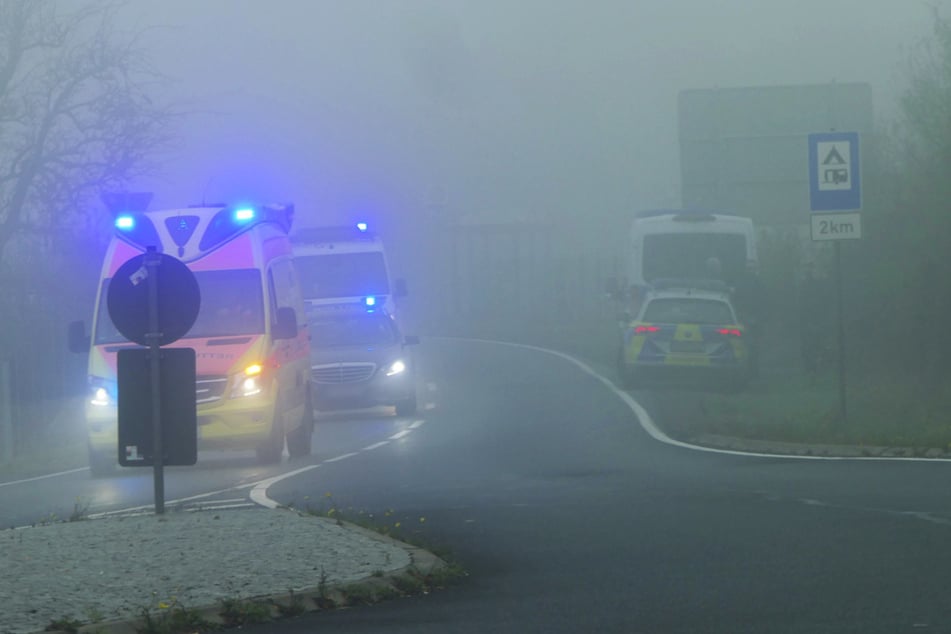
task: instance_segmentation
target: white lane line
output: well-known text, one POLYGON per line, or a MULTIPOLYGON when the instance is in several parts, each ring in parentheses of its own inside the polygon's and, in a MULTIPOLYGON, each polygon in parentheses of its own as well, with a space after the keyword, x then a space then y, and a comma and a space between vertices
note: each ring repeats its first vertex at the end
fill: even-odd
POLYGON ((381 441, 367 446, 361 449, 361 451, 371 451, 375 449, 389 444, 389 440, 384 440, 386 441, 381 441))
POLYGON ((267 489, 272 485, 284 479, 319 468, 321 463, 311 465, 266 479, 252 484, 252 488, 249 495, 250 499, 258 505, 273 509, 281 506, 277 501, 270 499, 267 495, 267 489))
POLYGON ((88 467, 79 468, 32 477, 13 481, 4 482, 0 483, 0 488, 21 484, 53 478, 69 475, 80 472, 87 471, 88 467))
POLYGON ((358 456, 358 453, 352 452, 350 453, 346 453, 324 461, 326 463, 332 463, 344 460, 354 456, 358 456))
POLYGON ((438 389, 436 384, 432 382, 427 382, 426 385, 427 390, 431 392, 436 392, 438 389))
POLYGON ((750 452, 715 448, 696 445, 673 439, 659 429, 645 409, 628 393, 617 388, 611 380, 601 375, 582 361, 565 353, 532 345, 481 339, 471 339, 447 337, 432 337, 436 339, 484 343, 535 351, 554 356, 573 364, 587 374, 599 381, 622 400, 635 414, 643 430, 657 441, 674 446, 695 451, 749 457, 757 457, 775 459, 841 461, 885 461, 936 462, 951 462, 951 458, 892 457, 870 456, 812 456, 771 453, 750 452))
POLYGON ((407 429, 398 432, 389 437, 390 440, 396 440, 406 436, 412 433, 413 430, 407 429))
POLYGON ((426 410, 431 410, 435 409, 435 403, 429 402, 428 402, 424 405, 423 409, 426 410))
POLYGON ((427 421, 420 419, 419 419, 410 424, 408 428, 411 429, 416 429, 422 426, 427 421))

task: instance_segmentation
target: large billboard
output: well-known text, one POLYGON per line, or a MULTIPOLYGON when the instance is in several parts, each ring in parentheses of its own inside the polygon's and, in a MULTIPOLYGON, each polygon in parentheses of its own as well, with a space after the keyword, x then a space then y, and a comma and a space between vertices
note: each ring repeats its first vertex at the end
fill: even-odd
POLYGON ((808 134, 827 132, 857 132, 862 137, 863 154, 873 141, 873 104, 871 87, 865 83, 830 83, 810 85, 768 86, 685 90, 680 93, 678 107, 682 194, 682 202, 685 207, 711 208, 750 217, 760 226, 779 225, 808 225, 810 218, 808 134))

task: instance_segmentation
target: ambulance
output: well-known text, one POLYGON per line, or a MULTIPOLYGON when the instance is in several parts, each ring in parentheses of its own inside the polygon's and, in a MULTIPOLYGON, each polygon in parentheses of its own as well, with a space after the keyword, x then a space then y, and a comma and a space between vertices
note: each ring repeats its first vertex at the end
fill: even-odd
POLYGON ((367 297, 387 314, 397 320, 398 313, 395 300, 407 294, 405 281, 391 278, 386 254, 381 237, 371 230, 366 222, 358 222, 351 226, 334 226, 301 228, 292 235, 295 256, 301 276, 304 300, 309 307, 366 302, 367 297))
POLYGON ((70 324, 70 347, 75 351, 88 351, 88 397, 84 403, 90 468, 94 476, 110 472, 117 464, 117 354, 120 349, 137 346, 118 333, 107 309, 108 285, 120 265, 151 248, 182 260, 195 275, 202 299, 197 319, 186 335, 170 346, 194 348, 196 355, 196 393, 199 449, 254 449, 259 463, 280 463, 285 447, 292 458, 310 455, 313 426, 309 331, 289 236, 294 212, 293 205, 228 205, 222 204, 158 211, 123 212, 116 215, 114 236, 105 252, 90 337, 81 321, 70 324))

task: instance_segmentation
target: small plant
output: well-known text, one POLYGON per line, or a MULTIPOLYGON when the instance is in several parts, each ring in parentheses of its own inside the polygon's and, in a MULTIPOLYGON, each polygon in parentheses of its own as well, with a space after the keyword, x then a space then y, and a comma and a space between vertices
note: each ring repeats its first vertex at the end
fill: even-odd
POLYGON ((222 599, 219 613, 226 627, 237 627, 245 625, 262 623, 271 620, 271 609, 269 605, 251 600, 236 597, 222 599))
POLYGON ((88 519, 89 501, 84 501, 80 496, 74 503, 73 510, 67 520, 69 522, 74 522, 88 519))
POLYGON ((422 577, 416 570, 398 576, 393 579, 393 583, 396 589, 405 595, 415 595, 424 593, 426 590, 426 586, 422 577))
POLYGON ((306 612, 306 607, 303 598, 290 589, 288 603, 275 603, 277 609, 282 617, 289 617, 298 616, 306 612))
POLYGON ((365 583, 356 583, 345 586, 340 590, 349 605, 371 605, 378 602, 377 593, 372 585, 365 583))
POLYGON ((100 622, 104 620, 104 616, 98 608, 92 606, 84 609, 84 615, 87 621, 87 622, 95 624, 100 622))
POLYGON ((52 632, 64 632, 68 634, 76 634, 82 625, 81 621, 64 616, 63 618, 53 620, 46 626, 45 631, 52 632))
POLYGON ((137 634, 194 634, 212 631, 219 629, 217 625, 203 618, 197 611, 186 608, 177 602, 173 603, 165 607, 160 607, 158 611, 147 608, 143 608, 141 612, 142 620, 142 625, 136 629, 137 634))

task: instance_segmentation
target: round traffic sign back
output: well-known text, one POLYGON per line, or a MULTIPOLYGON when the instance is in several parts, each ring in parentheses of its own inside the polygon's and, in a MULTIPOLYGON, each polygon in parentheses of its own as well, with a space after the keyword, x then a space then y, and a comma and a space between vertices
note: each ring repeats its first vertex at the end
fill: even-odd
POLYGON ((178 259, 162 253, 146 253, 131 258, 119 267, 109 284, 107 302, 109 316, 120 333, 133 342, 146 346, 151 344, 148 335, 150 331, 149 316, 149 296, 150 276, 154 274, 154 282, 157 286, 158 329, 157 345, 167 345, 181 338, 190 330, 196 319, 200 308, 200 293, 198 283, 190 269, 178 259), (146 262, 155 262, 154 267, 147 266, 146 262))

